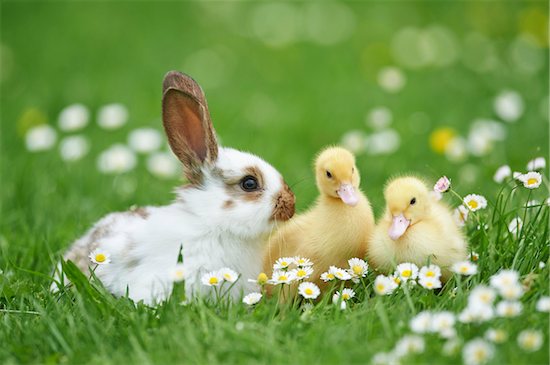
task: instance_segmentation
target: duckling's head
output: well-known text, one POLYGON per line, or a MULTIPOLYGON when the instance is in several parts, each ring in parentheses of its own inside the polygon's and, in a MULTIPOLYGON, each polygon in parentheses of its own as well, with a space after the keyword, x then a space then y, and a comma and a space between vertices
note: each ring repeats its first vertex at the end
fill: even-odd
POLYGON ((393 180, 388 183, 385 189, 384 194, 387 206, 387 210, 391 216, 392 222, 388 233, 391 239, 396 240, 403 236, 409 227, 423 220, 429 214, 430 203, 432 199, 424 182, 417 178, 413 177, 401 177, 393 180))
POLYGON ((355 164, 355 158, 352 153, 343 148, 337 147, 329 147, 321 152, 318 156, 315 162, 315 166, 316 180, 319 191, 323 195, 342 200, 346 205, 355 206, 359 200, 358 188, 360 181, 359 173, 355 164))

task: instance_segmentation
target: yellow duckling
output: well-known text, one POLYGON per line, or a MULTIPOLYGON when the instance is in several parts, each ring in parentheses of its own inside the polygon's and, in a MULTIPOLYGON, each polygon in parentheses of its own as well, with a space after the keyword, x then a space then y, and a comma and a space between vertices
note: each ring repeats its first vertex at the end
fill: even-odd
POLYGON ((310 259, 314 264, 314 271, 308 280, 312 281, 323 288, 324 284, 320 279, 320 275, 332 265, 344 268, 348 267, 347 260, 354 257, 364 258, 367 245, 374 229, 374 218, 370 203, 366 197, 359 189, 360 177, 353 154, 341 147, 329 147, 321 152, 316 159, 315 166, 316 182, 320 195, 312 208, 301 215, 297 215, 285 224, 270 237, 267 251, 264 260, 264 270, 271 277, 274 262, 281 257, 291 257, 298 256, 310 259))
POLYGON ((424 182, 414 177, 400 177, 389 182, 385 188, 384 195, 386 202, 386 210, 383 216, 377 224, 373 238, 367 250, 368 261, 373 267, 385 272, 393 271, 394 265, 405 262, 410 262, 420 266, 426 265, 428 261, 441 267, 443 281, 451 277, 450 267, 453 263, 467 259, 467 243, 463 234, 453 219, 450 209, 430 192, 424 182))

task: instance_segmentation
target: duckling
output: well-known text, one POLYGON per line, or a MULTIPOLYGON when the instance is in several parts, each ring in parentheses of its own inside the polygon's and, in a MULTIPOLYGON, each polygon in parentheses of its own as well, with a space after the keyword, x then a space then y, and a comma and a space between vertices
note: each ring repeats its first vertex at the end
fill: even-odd
POLYGON ((451 211, 448 206, 436 199, 434 195, 430 193, 425 183, 417 178, 408 176, 394 179, 387 184, 384 193, 386 204, 386 210, 376 227, 372 241, 367 249, 367 256, 370 264, 381 271, 388 272, 392 270, 397 263, 410 262, 420 266, 426 265, 428 261, 441 267, 443 282, 451 276, 450 268, 453 263, 467 259, 467 242, 463 234, 453 219, 451 211))
POLYGON ((319 153, 315 161, 315 167, 316 183, 320 194, 313 206, 306 212, 296 216, 286 223, 270 237, 264 260, 264 270, 271 277, 274 262, 281 257, 291 257, 298 256, 310 259, 314 263, 313 272, 309 279, 314 282, 322 288, 326 285, 320 280, 320 275, 328 270, 330 266, 347 267, 347 260, 354 257, 365 258, 366 248, 374 229, 374 218, 369 199, 359 190, 360 176, 355 163, 355 156, 345 149, 338 147, 329 147, 319 153))

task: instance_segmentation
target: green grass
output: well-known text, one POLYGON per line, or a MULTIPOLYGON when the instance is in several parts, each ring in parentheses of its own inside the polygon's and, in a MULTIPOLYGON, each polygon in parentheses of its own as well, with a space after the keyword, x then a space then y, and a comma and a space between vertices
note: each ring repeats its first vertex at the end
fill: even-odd
MULTIPOLYGON (((491 180, 496 167, 506 163, 523 172, 527 161, 539 155, 548 157, 548 65, 547 44, 538 50, 544 66, 534 73, 520 72, 510 60, 510 47, 520 33, 545 39, 548 5, 543 2, 402 2, 344 3, 356 20, 351 37, 329 47, 302 39, 279 48, 268 47, 253 35, 251 21, 259 5, 252 2, 173 3, 85 2, 1 2, 0 85, 2 207, 0 227, 0 363, 367 363, 376 352, 389 351, 400 337, 410 332, 408 322, 414 313, 426 309, 459 312, 464 308, 470 288, 487 280, 501 268, 516 268, 529 289, 521 300, 525 309, 518 318, 496 319, 481 325, 457 324, 458 336, 465 341, 482 335, 488 327, 502 328, 510 334, 507 343, 498 346, 492 364, 548 363, 548 315, 534 311, 536 299, 548 294, 549 265, 539 270, 539 262, 549 260, 548 206, 521 209, 528 199, 545 200, 548 196, 548 183, 531 192, 512 183, 503 190, 491 180), (352 307, 342 313, 331 305, 319 305, 305 316, 300 308, 277 312, 275 301, 262 302, 252 311, 239 303, 229 306, 198 300, 182 307, 176 298, 154 309, 109 296, 95 281, 53 296, 49 291, 49 274, 58 254, 104 214, 137 205, 168 204, 178 180, 159 180, 148 173, 142 158, 135 170, 120 176, 105 176, 96 171, 96 155, 113 143, 125 142, 128 131, 141 126, 160 128, 160 87, 164 72, 175 68, 193 74, 205 88, 215 126, 225 145, 256 152, 278 168, 295 191, 299 211, 306 209, 316 195, 310 163, 320 148, 337 142, 350 129, 370 131, 363 122, 368 111, 382 104, 393 112, 393 128, 401 135, 401 146, 395 154, 379 156, 358 155, 363 187, 378 214, 383 208, 382 187, 389 176, 410 171, 434 180, 441 175, 449 175, 458 194, 481 193, 488 198, 490 206, 478 216, 489 228, 480 231, 472 218, 466 227, 472 250, 480 252, 479 274, 461 282, 459 291, 453 295, 454 279, 438 294, 414 288, 411 309, 402 291, 382 298, 360 290, 352 307), (83 132, 93 143, 87 157, 74 163, 63 163, 56 149, 42 153, 29 153, 24 146, 24 112, 34 108, 54 127, 60 109, 76 101, 87 105, 93 113, 105 103, 120 102, 129 107, 130 121, 123 129, 108 133, 91 122, 83 132), (442 24, 456 36, 460 54, 455 62, 445 67, 401 68, 408 79, 405 87, 397 94, 386 93, 376 82, 379 69, 396 64, 391 51, 391 39, 404 27, 425 27, 442 24), (497 143, 489 154, 455 163, 429 149, 429 134, 438 127, 449 126, 465 137, 474 118, 497 118, 493 110, 493 98, 504 89, 516 90, 524 99, 525 111, 516 123, 506 124, 507 140, 497 143), (473 32, 485 35, 499 61, 489 72, 476 72, 465 64, 467 36, 473 32), (516 346, 517 333, 526 328, 541 329, 545 335, 543 349, 529 355, 516 346), (526 219, 520 239, 508 234, 507 225, 516 214, 526 219), (222 62, 191 62, 198 51, 212 49, 222 62)), ((460 353, 446 358, 441 352, 443 341, 429 335, 425 353, 405 360, 415 363, 460 363, 460 353)), ((309 3, 287 3, 302 11, 309 3)), ((376 273, 371 272, 366 280, 371 285, 376 273)))

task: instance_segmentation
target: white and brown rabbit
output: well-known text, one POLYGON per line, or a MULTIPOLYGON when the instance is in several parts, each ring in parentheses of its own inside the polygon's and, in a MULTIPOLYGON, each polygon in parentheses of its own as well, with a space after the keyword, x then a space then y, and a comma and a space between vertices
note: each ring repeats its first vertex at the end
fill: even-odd
POLYGON ((187 292, 197 294, 207 289, 201 285, 201 276, 206 272, 227 267, 243 275, 231 291, 232 298, 238 298, 242 291, 255 290, 255 284, 247 282, 247 278, 255 278, 261 270, 263 253, 267 237, 277 221, 286 221, 294 215, 295 197, 279 172, 265 161, 254 155, 218 145, 203 91, 191 77, 173 70, 166 75, 163 84, 162 114, 164 127, 172 150, 181 161, 189 184, 177 189, 177 198, 171 205, 157 207, 150 206, 109 214, 98 222, 65 253, 64 260, 71 260, 87 274, 92 263, 87 255, 97 249, 110 253, 110 263, 96 267, 95 274, 113 294, 121 296, 127 293, 131 299, 151 304, 165 300, 171 292, 173 283, 171 273, 176 264, 180 246, 183 246, 184 268, 187 292))

